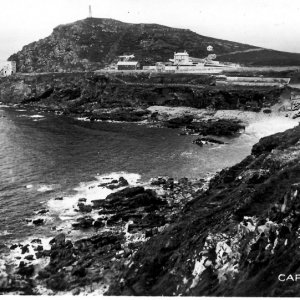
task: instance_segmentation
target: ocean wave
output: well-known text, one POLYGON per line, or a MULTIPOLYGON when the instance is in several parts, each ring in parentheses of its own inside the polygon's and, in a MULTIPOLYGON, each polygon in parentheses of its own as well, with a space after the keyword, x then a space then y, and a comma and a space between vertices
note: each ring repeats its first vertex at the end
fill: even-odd
MULTIPOLYGON (((80 212, 76 211, 78 209, 77 205, 80 198, 85 198, 85 205, 91 205, 93 204, 92 200, 104 199, 110 194, 118 190, 117 188, 113 190, 101 185, 105 183, 109 183, 113 180, 117 180, 121 177, 123 177, 128 181, 129 185, 136 185, 140 183, 139 181, 141 177, 139 174, 123 172, 114 172, 95 176, 95 180, 87 182, 81 182, 78 186, 73 189, 76 194, 70 195, 61 195, 58 197, 50 199, 47 204, 47 208, 49 209, 49 215, 56 216, 58 217, 60 221, 58 225, 60 229, 65 230, 70 230, 72 227, 72 222, 82 215, 80 212)), ((90 213, 90 216, 96 218, 99 216, 97 211, 90 213)))
POLYGON ((38 187, 37 190, 39 192, 44 192, 51 191, 57 186, 55 185, 40 185, 39 189, 38 187))
POLYGON ((46 116, 37 114, 33 115, 29 115, 23 114, 18 116, 19 117, 24 117, 28 118, 35 119, 35 120, 45 118, 45 117, 46 116))
POLYGON ((298 125, 298 121, 288 118, 279 116, 277 117, 264 118, 262 119, 252 123, 248 126, 246 127, 245 132, 246 135, 251 135, 260 138, 280 132, 282 132, 286 130, 294 127, 298 125))

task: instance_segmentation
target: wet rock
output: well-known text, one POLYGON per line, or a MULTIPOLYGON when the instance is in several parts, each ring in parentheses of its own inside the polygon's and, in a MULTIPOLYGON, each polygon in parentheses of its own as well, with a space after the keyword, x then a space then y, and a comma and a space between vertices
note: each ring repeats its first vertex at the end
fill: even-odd
POLYGON ((105 226, 105 224, 102 219, 98 218, 94 223, 93 226, 96 228, 100 228, 105 226))
POLYGON ((123 177, 120 177, 118 182, 118 180, 114 180, 110 183, 114 183, 116 184, 111 184, 107 185, 107 188, 112 189, 116 189, 121 187, 128 186, 129 184, 127 180, 123 177))
POLYGON ((192 122, 194 117, 191 115, 185 115, 180 117, 169 119, 168 121, 164 122, 164 126, 171 128, 177 128, 188 125, 189 124, 192 122))
POLYGON ((80 198, 79 197, 78 202, 86 202, 88 200, 85 198, 80 198))
POLYGON ((166 184, 166 178, 162 177, 158 177, 154 178, 150 178, 152 179, 150 181, 151 185, 157 186, 161 185, 166 184))
POLYGON ((29 277, 33 275, 34 273, 34 266, 32 265, 26 266, 24 262, 21 261, 20 266, 19 264, 18 274, 22 275, 23 276, 29 277))
POLYGON ((42 245, 38 245, 35 249, 37 251, 43 251, 43 246, 42 245))
POLYGON ((59 245, 63 245, 65 244, 65 240, 66 236, 64 233, 60 233, 51 240, 50 240, 49 244, 51 245, 55 243, 55 244, 59 245))
POLYGON ((107 220, 106 225, 109 226, 115 226, 119 224, 120 222, 121 221, 122 221, 123 214, 116 214, 112 216, 107 220))
POLYGON ((78 203, 78 205, 77 205, 79 209, 79 211, 84 213, 88 213, 92 211, 92 206, 90 205, 86 205, 82 203, 78 203))
POLYGON ((123 198, 132 197, 136 195, 144 192, 145 191, 144 187, 138 186, 136 187, 131 187, 125 188, 117 192, 111 194, 106 197, 106 200, 113 202, 120 198, 123 198))
POLYGON ((186 127, 186 129, 187 133, 192 134, 210 135, 221 136, 230 136, 240 132, 241 131, 245 129, 245 127, 240 120, 232 119, 222 119, 218 120, 210 119, 212 120, 204 121, 194 122, 186 127))
POLYGON ((30 261, 34 260, 34 256, 32 255, 28 255, 23 258, 30 261))
POLYGON ((83 228, 81 229, 86 229, 92 227, 94 220, 94 219, 89 216, 85 216, 85 217, 78 218, 76 221, 78 222, 73 224, 72 225, 74 229, 76 229, 83 228))
POLYGON ((21 249, 21 254, 25 254, 25 253, 29 252, 29 245, 27 244, 28 245, 24 245, 21 249))
POLYGON ((33 224, 37 226, 40 225, 42 225, 44 223, 44 219, 36 219, 32 221, 33 224))
POLYGON ((42 244, 42 243, 41 239, 37 238, 38 239, 34 239, 30 242, 33 243, 38 244, 42 244))
POLYGON ((60 273, 61 274, 56 274, 51 276, 46 282, 48 288, 53 290, 56 291, 62 291, 66 290, 68 286, 68 282, 65 279, 65 278, 64 274, 60 273))
POLYGON ((105 202, 105 200, 104 199, 101 199, 97 200, 93 200, 91 201, 93 204, 92 208, 95 209, 97 209, 103 207, 103 205, 105 202))
POLYGON ((47 209, 43 209, 39 211, 38 210, 37 214, 42 215, 47 213, 50 211, 47 209))
POLYGON ((87 241, 91 242, 91 243, 96 245, 100 247, 100 246, 102 247, 110 244, 114 244, 115 245, 122 240, 123 240, 123 235, 117 235, 111 232, 105 232, 98 235, 92 236, 92 237, 87 239, 87 241))
POLYGON ((45 279, 50 277, 51 275, 51 273, 44 269, 43 269, 39 271, 38 274, 38 278, 41 279, 45 279))
POLYGON ((210 138, 198 138, 191 143, 196 144, 202 147, 203 145, 210 144, 214 145, 215 144, 225 144, 224 142, 216 139, 210 138))
POLYGON ((86 271, 84 267, 80 266, 78 267, 76 267, 73 269, 71 274, 74 276, 83 277, 86 275, 86 271))
POLYGON ((131 209, 144 206, 151 206, 164 205, 165 203, 164 201, 157 197, 155 191, 151 190, 146 190, 142 187, 128 187, 118 192, 108 195, 105 206, 108 208, 118 207, 120 209, 121 207, 126 208, 131 208, 131 209))
POLYGON ((263 109, 263 113, 268 114, 272 113, 272 110, 270 109, 263 109))
POLYGON ((181 185, 185 186, 188 185, 189 181, 189 179, 185 177, 181 178, 178 180, 178 184, 181 185))
POLYGON ((12 244, 14 245, 10 246, 10 249, 13 250, 19 247, 18 246, 17 244, 12 244))
POLYGON ((55 200, 63 200, 63 197, 61 196, 57 197, 55 197, 55 200))

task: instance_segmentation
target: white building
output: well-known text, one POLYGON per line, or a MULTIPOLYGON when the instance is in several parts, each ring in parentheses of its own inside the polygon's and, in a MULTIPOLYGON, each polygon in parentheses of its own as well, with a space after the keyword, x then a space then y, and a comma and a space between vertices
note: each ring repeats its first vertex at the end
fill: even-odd
POLYGON ((117 69, 120 70, 136 70, 138 69, 140 65, 139 62, 135 61, 119 61, 117 64, 117 69))
POLYGON ((189 65, 193 65, 193 63, 190 59, 189 55, 185 50, 184 52, 180 52, 174 53, 174 59, 170 59, 170 60, 173 64, 174 65, 185 65, 185 66, 189 65))
POLYGON ((16 62, 14 61, 0 61, 0 77, 4 77, 9 76, 16 73, 16 62))

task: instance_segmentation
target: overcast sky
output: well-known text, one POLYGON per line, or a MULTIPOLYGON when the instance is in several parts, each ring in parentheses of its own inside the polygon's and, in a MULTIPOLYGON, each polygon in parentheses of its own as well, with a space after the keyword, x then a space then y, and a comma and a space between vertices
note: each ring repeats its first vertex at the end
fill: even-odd
POLYGON ((26 44, 48 36, 55 26, 86 18, 88 14, 88 4, 92 5, 93 17, 102 18, 112 18, 126 22, 137 23, 156 23, 174 27, 190 29, 200 34, 213 37, 251 44, 268 48, 300 53, 300 0, 0 0, 0 59, 7 59, 10 54, 20 50, 26 44))

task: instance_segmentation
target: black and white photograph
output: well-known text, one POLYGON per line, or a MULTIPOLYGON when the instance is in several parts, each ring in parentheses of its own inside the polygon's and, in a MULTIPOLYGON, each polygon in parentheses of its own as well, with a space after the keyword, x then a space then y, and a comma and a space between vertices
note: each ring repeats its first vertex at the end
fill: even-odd
POLYGON ((0 295, 18 298, 24 296, 99 296, 233 297, 300 297, 300 0, 0 0, 0 295))

